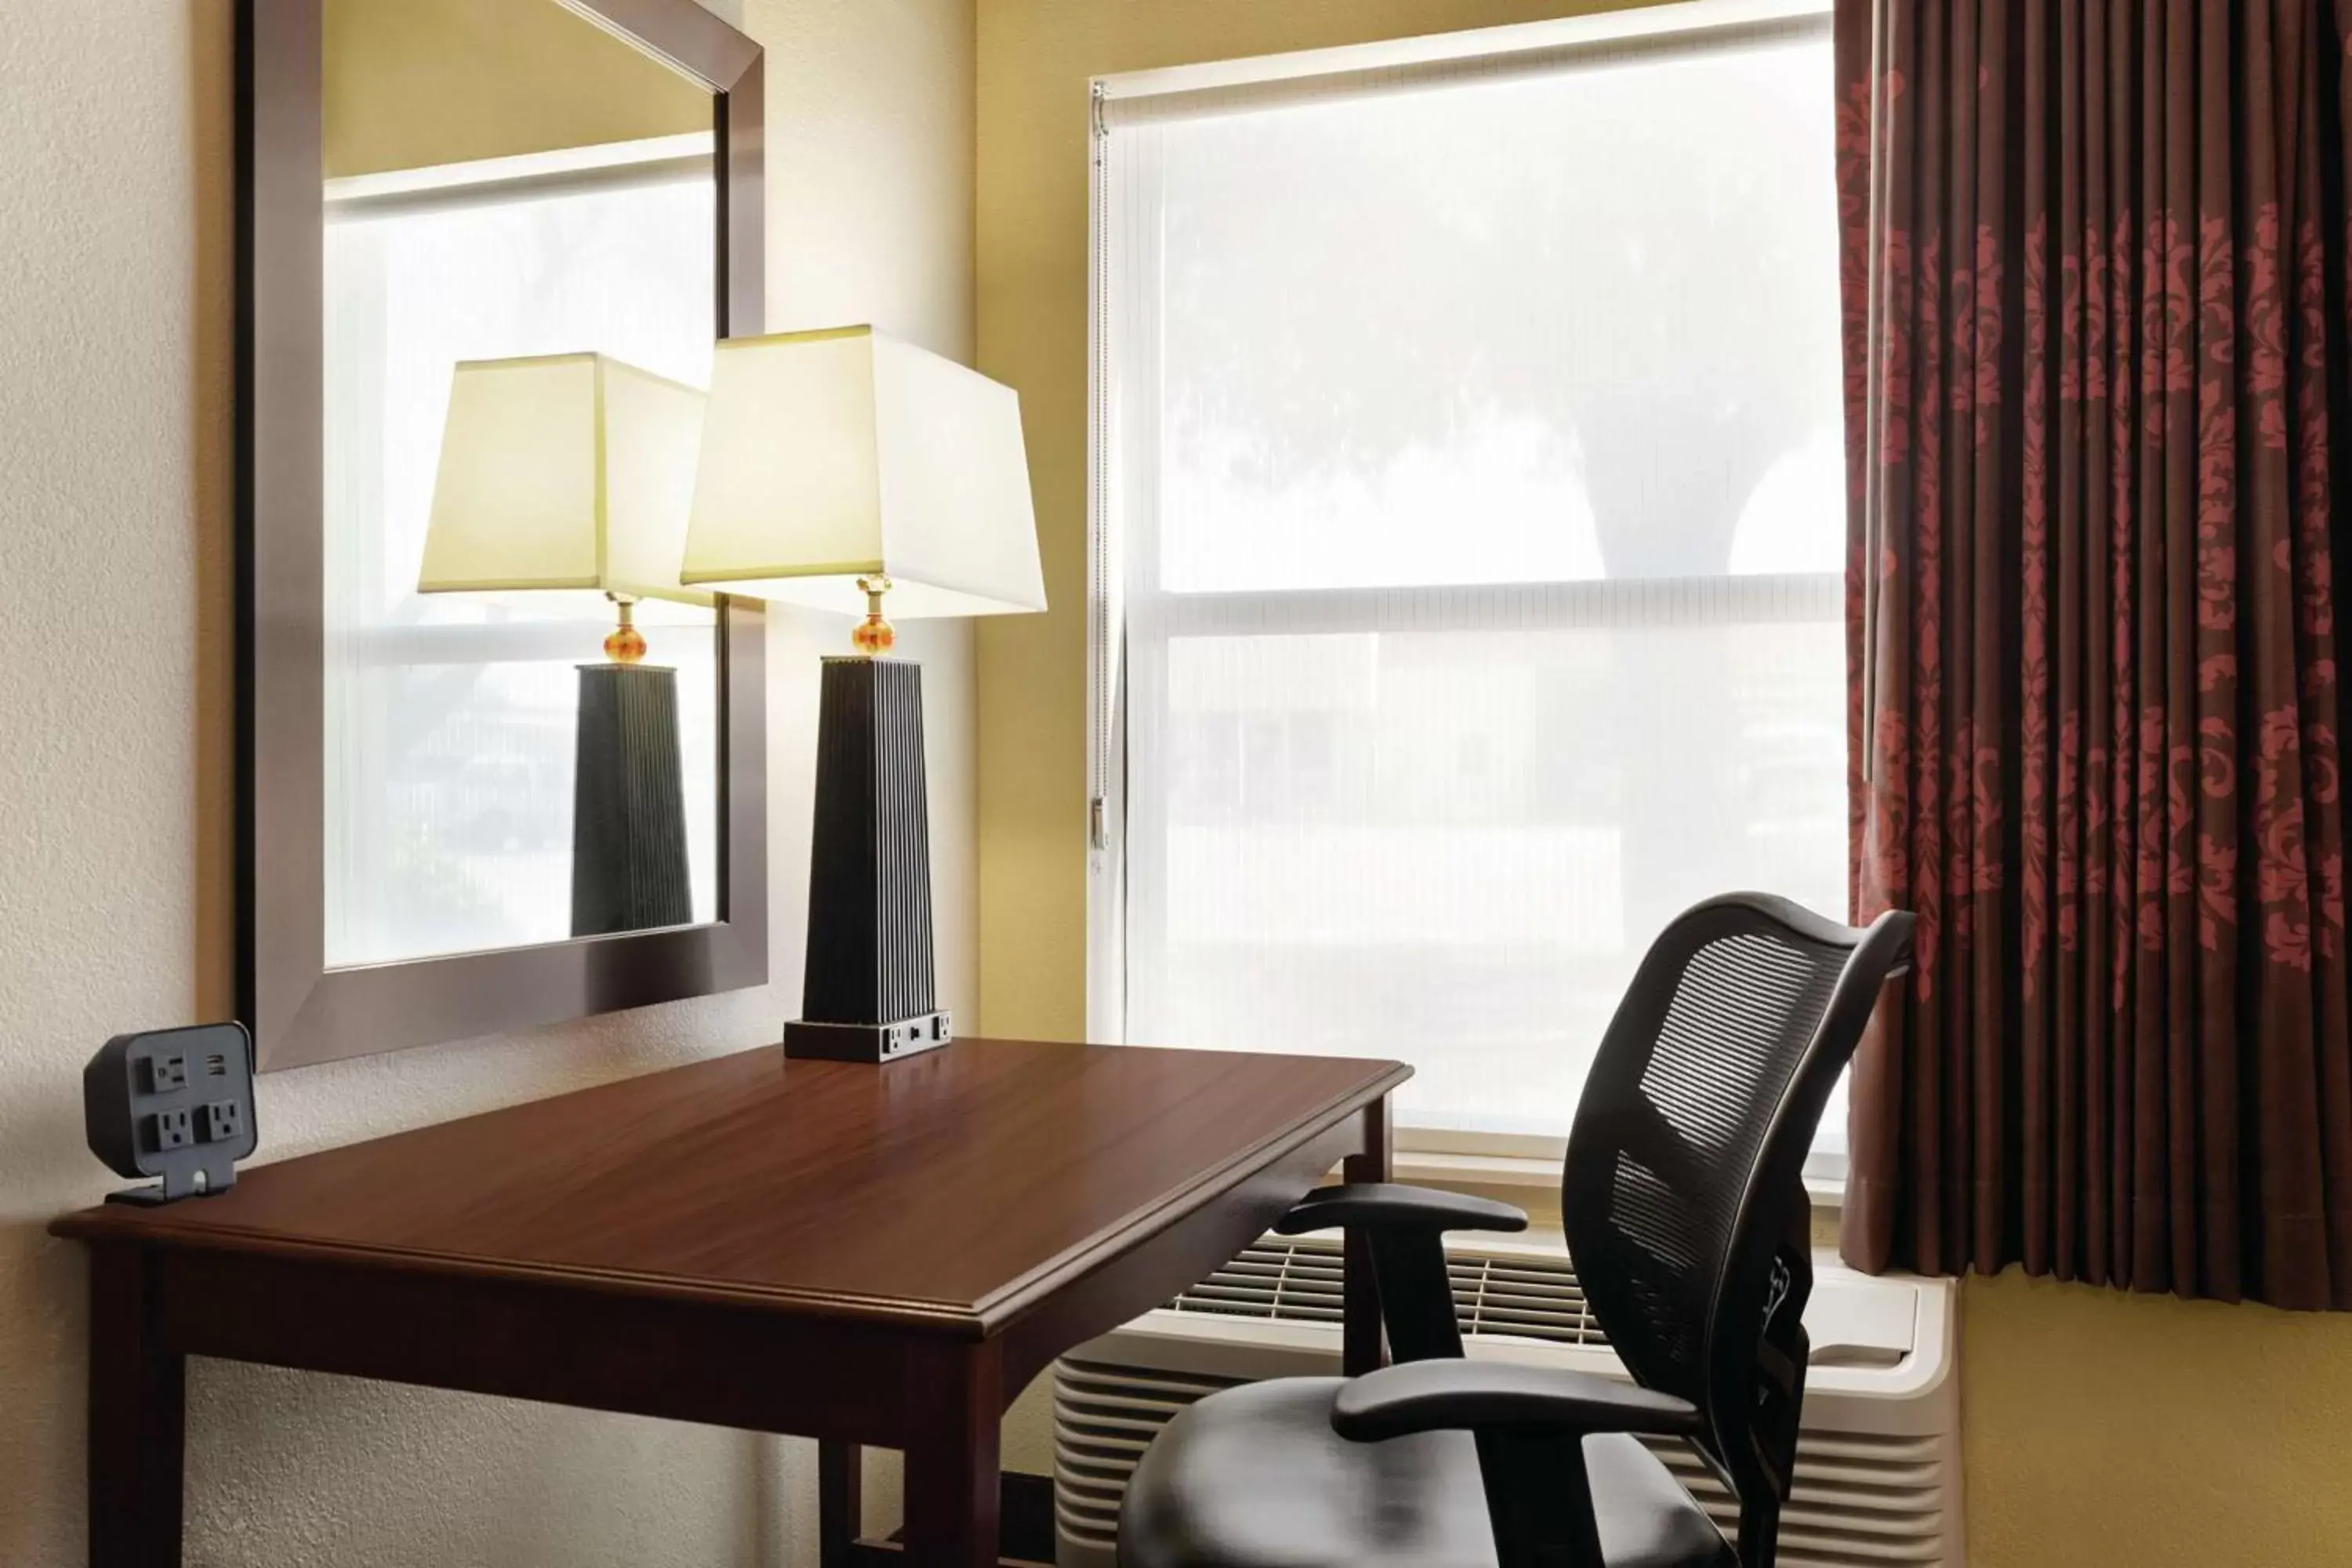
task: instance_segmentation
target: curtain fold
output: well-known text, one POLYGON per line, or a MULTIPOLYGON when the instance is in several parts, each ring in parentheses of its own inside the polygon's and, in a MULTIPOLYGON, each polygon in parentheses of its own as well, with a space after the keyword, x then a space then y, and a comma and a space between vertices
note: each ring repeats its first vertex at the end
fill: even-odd
POLYGON ((2347 497, 2336 472, 2347 366, 2344 85, 2350 0, 1838 0, 1837 93, 1850 496, 1849 637, 1853 913, 1916 910, 1918 959, 1904 993, 1885 1005, 1854 1067, 1843 1253, 1859 1267, 1948 1272, 2006 1267, 2131 1289, 2352 1309, 2352 1035, 2347 1029, 2332 535, 2347 497))

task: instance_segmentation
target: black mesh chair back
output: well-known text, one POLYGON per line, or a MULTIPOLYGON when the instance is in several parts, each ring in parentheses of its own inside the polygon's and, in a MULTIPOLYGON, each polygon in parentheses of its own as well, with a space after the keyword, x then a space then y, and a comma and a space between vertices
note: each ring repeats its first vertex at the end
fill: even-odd
POLYGON ((1704 902, 1675 920, 1651 948, 1605 1036, 1582 1092, 1563 1171, 1562 1213, 1570 1250, 1590 1308, 1629 1371, 1641 1384, 1688 1400, 1705 1414, 1706 1432, 1696 1444, 1740 1502, 1739 1558, 1749 1568, 1769 1564, 1793 1463, 1807 1349, 1801 1318, 1811 1284, 1809 1208, 1801 1169, 1827 1100, 1857 1045, 1887 978, 1907 963, 1912 916, 1890 912, 1865 930, 1844 927, 1769 895, 1733 894, 1704 902))

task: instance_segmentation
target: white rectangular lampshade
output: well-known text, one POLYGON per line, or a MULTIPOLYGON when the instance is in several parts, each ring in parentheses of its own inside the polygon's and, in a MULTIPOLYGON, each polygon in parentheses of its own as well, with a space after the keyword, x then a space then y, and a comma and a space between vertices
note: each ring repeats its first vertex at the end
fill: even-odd
POLYGON ((688 584, 858 615, 866 608, 858 576, 883 574, 893 583, 883 611, 893 619, 1043 610, 1045 605, 1016 394, 974 371, 866 326, 725 341, 717 345, 681 578, 688 584))
POLYGON ((684 589, 678 580, 704 403, 702 393, 600 353, 573 353, 459 363, 454 372, 420 577, 419 592, 477 592, 527 589, 595 589, 620 595, 709 602, 709 595, 684 589))

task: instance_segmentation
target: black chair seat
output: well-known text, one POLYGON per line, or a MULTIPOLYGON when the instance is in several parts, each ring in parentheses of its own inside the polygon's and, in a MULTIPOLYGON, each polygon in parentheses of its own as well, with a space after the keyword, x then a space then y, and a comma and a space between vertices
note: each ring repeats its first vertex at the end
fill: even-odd
MULTIPOLYGON (((1239 1386, 1204 1398, 1171 1421, 1151 1446, 1129 1482, 1120 1523, 1120 1568, 1494 1568, 1496 1559, 1473 1438, 1464 1432, 1437 1432, 1364 1444, 1343 1439, 1330 1428, 1331 1405, 1344 1383, 1338 1378, 1286 1378, 1239 1386)), ((1736 1568, 1737 1558, 1706 1514, 1660 1462, 1630 1436, 1604 1435, 1585 1438, 1584 1453, 1606 1568, 1736 1568)))

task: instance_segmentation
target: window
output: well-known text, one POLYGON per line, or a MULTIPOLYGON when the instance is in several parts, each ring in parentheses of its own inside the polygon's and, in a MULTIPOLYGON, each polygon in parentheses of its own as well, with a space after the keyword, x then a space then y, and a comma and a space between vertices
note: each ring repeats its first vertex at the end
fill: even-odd
MULTIPOLYGON (((1698 7, 1706 26, 1673 28, 1645 14, 1102 83, 1096 192, 1097 850, 1092 882, 1094 1028, 1125 1041, 1402 1057, 1418 1068, 1397 1104, 1407 1126, 1454 1133, 1565 1135, 1585 1068, 1645 946, 1673 914, 1713 891, 1765 888, 1835 916, 1846 913, 1843 461, 1830 39, 1818 6, 1698 7)), ((1842 1147, 1842 1106, 1823 1129, 1842 1147)))

